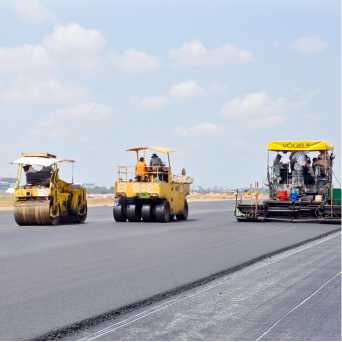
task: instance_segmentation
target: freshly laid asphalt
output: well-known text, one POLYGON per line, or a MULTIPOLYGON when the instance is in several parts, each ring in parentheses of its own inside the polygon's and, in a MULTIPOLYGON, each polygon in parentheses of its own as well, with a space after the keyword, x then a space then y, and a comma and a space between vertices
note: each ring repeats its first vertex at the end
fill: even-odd
MULTIPOLYGON (((15 224, 12 211, 0 212, 0 324, 0 340, 13 340, 43 338, 63 338, 65 334, 77 332, 78 328, 93 324, 113 315, 129 311, 148 297, 150 304, 159 299, 158 295, 172 292, 175 288, 189 290, 187 285, 214 274, 245 264, 259 257, 294 245, 340 228, 340 226, 311 223, 251 223, 237 222, 232 211, 234 203, 229 201, 189 203, 189 219, 185 221, 174 221, 167 224, 155 223, 117 223, 113 220, 112 207, 90 207, 86 224, 72 225, 19 227, 15 224), (64 328, 71 325, 71 329, 64 328)), ((187 339, 198 339, 193 335, 189 335, 187 339)))

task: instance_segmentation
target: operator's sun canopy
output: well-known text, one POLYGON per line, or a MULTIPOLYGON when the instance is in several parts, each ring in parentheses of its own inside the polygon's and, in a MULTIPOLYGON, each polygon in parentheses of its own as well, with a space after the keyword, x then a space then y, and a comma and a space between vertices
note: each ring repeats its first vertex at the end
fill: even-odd
POLYGON ((134 148, 126 150, 127 151, 138 151, 143 150, 150 149, 163 153, 175 152, 173 150, 163 147, 136 147, 138 148, 134 148))
POLYGON ((311 151, 330 150, 334 150, 334 146, 331 144, 327 142, 323 141, 283 141, 279 142, 270 142, 268 145, 268 150, 275 151, 292 151, 296 150, 311 151))
POLYGON ((74 160, 60 159, 44 157, 22 157, 8 164, 17 164, 28 165, 47 166, 51 166, 55 164, 64 162, 66 163, 70 163, 75 162, 74 160))

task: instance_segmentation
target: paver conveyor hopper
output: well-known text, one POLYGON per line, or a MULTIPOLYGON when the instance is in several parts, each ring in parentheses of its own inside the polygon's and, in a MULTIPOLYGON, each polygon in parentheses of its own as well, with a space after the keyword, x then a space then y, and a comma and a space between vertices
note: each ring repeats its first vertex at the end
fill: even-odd
POLYGON ((85 222, 87 215, 87 206, 86 191, 83 187, 62 181, 59 177, 58 172, 57 163, 70 163, 74 160, 58 159, 53 155, 45 153, 23 153, 21 158, 10 164, 18 164, 18 168, 17 177, 14 189, 15 200, 14 207, 14 216, 15 220, 18 225, 55 225, 60 222, 67 223, 81 223, 85 222), (23 168, 26 175, 26 184, 21 186, 20 183, 23 168), (39 171, 34 170, 33 166, 39 166, 43 168, 39 171))
POLYGON ((333 164, 335 157, 333 153, 334 147, 332 144, 322 141, 288 141, 284 142, 272 142, 268 144, 267 183, 269 190, 269 199, 264 201, 262 205, 257 205, 242 203, 242 197, 237 196, 237 203, 234 213, 238 221, 263 221, 267 220, 280 221, 303 222, 341 223, 341 189, 334 189, 332 184, 333 168, 333 164), (269 165, 269 159, 270 151, 277 153, 272 158, 273 164, 269 165), (289 159, 288 163, 282 162, 282 157, 286 157, 288 153, 289 159), (311 162, 309 155, 315 157, 315 151, 317 155, 311 162))
MULTIPOLYGON (((148 221, 168 222, 176 217, 179 220, 186 220, 188 216, 188 205, 185 197, 190 194, 190 185, 193 181, 192 177, 186 177, 184 168, 181 175, 172 175, 169 154, 173 150, 162 147, 139 147, 127 150, 137 152, 137 166, 118 166, 119 181, 115 183, 115 195, 116 199, 113 210, 114 219, 118 222, 125 222, 128 218, 129 222, 148 221), (145 150, 150 149, 167 155, 168 159, 168 167, 163 161, 158 165, 151 162, 153 166, 144 164, 145 158, 145 150), (139 157, 139 151, 143 152, 143 157, 139 157), (139 159, 141 163, 139 167, 139 159)), ((155 156, 158 162, 159 157, 155 156)))

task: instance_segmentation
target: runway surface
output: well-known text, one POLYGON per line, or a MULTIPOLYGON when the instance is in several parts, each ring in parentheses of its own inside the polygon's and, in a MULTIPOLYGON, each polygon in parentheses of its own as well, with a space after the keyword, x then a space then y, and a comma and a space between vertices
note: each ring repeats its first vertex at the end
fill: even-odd
POLYGON ((341 251, 340 234, 333 234, 325 238, 283 253, 255 264, 242 270, 190 291, 113 320, 70 336, 65 340, 145 340, 150 341, 173 340, 296 340, 317 340, 328 341, 341 340, 341 280, 340 257, 341 251))
MULTIPOLYGON (((316 237, 341 227, 334 225, 279 223, 237 223, 232 211, 234 203, 229 201, 219 202, 189 203, 189 221, 172 222, 168 224, 150 223, 114 223, 111 207, 97 207, 89 208, 89 214, 86 224, 33 227, 19 227, 15 224, 12 211, 0 212, 0 272, 1 276, 0 289, 0 320, 1 324, 0 339, 5 340, 62 337, 67 333, 77 332, 77 322, 94 323, 106 313, 113 314, 117 308, 135 309, 130 304, 140 302, 144 299, 163 294, 176 288, 187 290, 186 285, 220 272, 248 262, 259 257, 316 237), (71 331, 64 327, 73 324, 71 331)), ((326 246, 326 254, 331 249, 326 246)))

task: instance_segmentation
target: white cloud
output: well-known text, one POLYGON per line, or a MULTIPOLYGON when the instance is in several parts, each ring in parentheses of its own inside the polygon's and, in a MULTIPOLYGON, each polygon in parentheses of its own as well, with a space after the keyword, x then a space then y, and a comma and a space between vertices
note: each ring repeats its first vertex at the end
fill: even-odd
POLYGON ((221 112, 222 116, 229 117, 240 117, 263 116, 269 116, 277 114, 283 111, 286 101, 284 97, 280 97, 275 101, 270 99, 265 91, 262 91, 258 93, 251 93, 247 95, 242 99, 238 97, 226 102, 221 108, 221 112))
POLYGON ((146 52, 138 51, 134 49, 129 49, 124 52, 124 55, 120 55, 115 52, 112 52, 109 57, 109 61, 111 62, 120 68, 126 71, 133 73, 139 73, 150 70, 155 69, 159 67, 161 63, 161 59, 159 57, 155 56, 148 55, 146 52))
POLYGON ((13 7, 15 11, 19 13, 21 20, 28 22, 36 23, 41 22, 47 20, 54 22, 56 21, 56 18, 54 13, 42 5, 35 1, 23 0, 18 1, 14 2, 13 7))
POLYGON ((226 126, 214 124, 209 122, 204 122, 196 125, 187 129, 181 127, 177 127, 174 129, 174 133, 179 135, 186 136, 192 136, 211 135, 218 135, 227 134, 228 130, 226 126))
POLYGON ((141 100, 137 99, 139 98, 135 96, 133 96, 131 102, 141 109, 158 109, 163 108, 171 104, 171 102, 169 99, 162 95, 158 96, 159 97, 154 96, 148 97, 141 100))
POLYGON ((69 64, 73 67, 76 67, 83 70, 90 71, 96 69, 100 63, 100 58, 89 55, 73 55, 67 64, 69 64))
POLYGON ((0 47, 0 72, 21 73, 31 72, 34 73, 38 71, 43 72, 50 72, 55 71, 59 68, 59 64, 58 60, 52 58, 43 46, 41 45, 34 46, 29 44, 25 44, 25 45, 18 47, 9 48, 5 47, 0 47))
POLYGON ((324 91, 320 89, 316 88, 317 89, 310 90, 306 92, 303 94, 303 98, 308 99, 315 97, 324 93, 324 91))
POLYGON ((186 145, 180 150, 175 152, 175 155, 178 157, 195 153, 197 151, 199 151, 201 146, 199 144, 195 143, 190 143, 186 145))
POLYGON ((247 121, 244 122, 244 127, 252 129, 255 128, 268 128, 279 125, 284 124, 287 120, 286 116, 280 115, 274 115, 272 116, 268 116, 267 118, 263 117, 256 118, 252 118, 247 121))
POLYGON ((89 150, 94 151, 100 150, 100 148, 98 146, 94 145, 90 145, 86 148, 89 150))
POLYGON ((291 47, 295 50, 299 51, 303 53, 309 54, 313 53, 318 52, 328 47, 328 43, 321 39, 320 36, 312 36, 308 37, 302 37, 295 40, 291 47))
POLYGON ((304 118, 306 122, 309 121, 318 121, 322 118, 320 116, 312 113, 308 113, 304 114, 303 118, 304 118))
MULTIPOLYGON (((48 117, 39 121, 34 124, 34 128, 29 130, 28 133, 34 135, 49 138, 67 137, 71 135, 70 131, 77 129, 79 131, 82 124, 82 131, 84 134, 85 124, 90 123, 94 125, 95 122, 99 122, 105 120, 109 115, 113 113, 113 110, 107 106, 96 103, 83 103, 78 105, 51 112, 48 117), (69 130, 63 127, 67 124, 69 130)), ((79 143, 88 141, 90 137, 86 136, 85 137, 77 138, 74 141, 79 143)))
POLYGON ((175 60, 179 66, 205 66, 216 67, 228 62, 229 63, 236 63, 241 64, 251 62, 255 60, 255 59, 251 52, 247 50, 243 49, 239 49, 232 44, 227 44, 219 48, 215 49, 211 51, 207 51, 206 48, 199 40, 195 39, 190 42, 184 42, 180 49, 174 49, 170 51, 168 57, 175 60))
POLYGON ((70 136, 70 132, 66 129, 62 127, 58 128, 50 129, 38 128, 29 129, 28 134, 38 136, 38 137, 54 139, 59 139, 63 137, 67 137, 70 136))
POLYGON ((28 118, 28 115, 19 113, 15 111, 13 111, 8 115, 8 119, 12 121, 25 120, 28 118))
POLYGON ((214 82, 210 84, 208 91, 209 93, 218 95, 222 95, 226 94, 229 90, 229 85, 221 85, 217 82, 214 82))
POLYGON ((247 145, 240 139, 234 139, 232 144, 230 148, 230 150, 236 150, 241 148, 242 147, 247 145))
POLYGON ((76 106, 54 111, 50 114, 50 118, 55 120, 66 121, 64 120, 80 122, 87 121, 100 121, 108 117, 113 111, 112 109, 107 106, 100 104, 91 102, 93 103, 83 103, 76 106))
POLYGON ((57 103, 59 104, 64 103, 73 104, 84 100, 88 95, 86 88, 77 86, 71 83, 64 85, 61 82, 51 78, 32 79, 20 74, 15 80, 11 89, 0 94, 0 98, 3 102, 15 104, 26 104, 49 103, 57 103))
MULTIPOLYGON (((0 142, 0 148, 2 151, 15 150, 22 150, 25 148, 27 148, 28 144, 26 140, 21 140, 21 142, 0 142)), ((32 147, 32 144, 31 145, 32 147)))
POLYGON ((190 80, 181 82, 181 83, 176 84, 172 85, 168 93, 168 96, 179 99, 192 99, 197 97, 205 93, 204 89, 203 88, 199 86, 197 82, 191 79, 190 80))
POLYGON ((61 25, 56 25, 54 28, 54 34, 47 36, 43 39, 43 43, 46 48, 51 51, 59 55, 78 54, 83 54, 96 52, 106 44, 106 40, 98 29, 86 29, 82 27, 75 22, 72 22, 65 26, 61 25))

